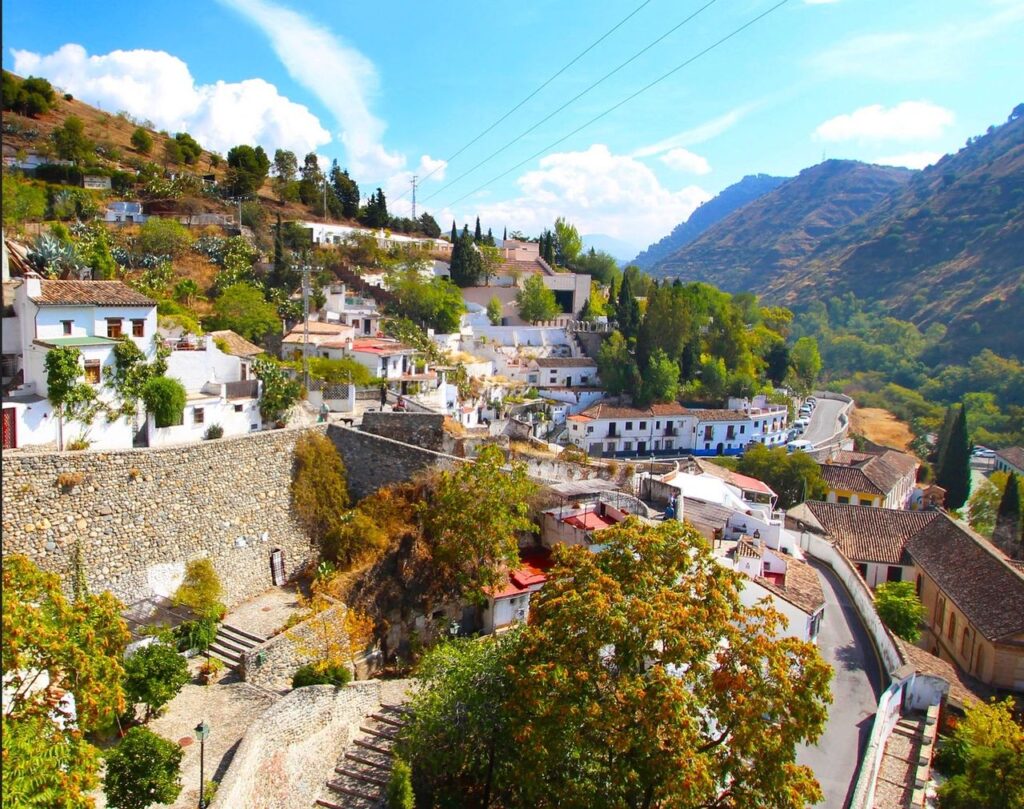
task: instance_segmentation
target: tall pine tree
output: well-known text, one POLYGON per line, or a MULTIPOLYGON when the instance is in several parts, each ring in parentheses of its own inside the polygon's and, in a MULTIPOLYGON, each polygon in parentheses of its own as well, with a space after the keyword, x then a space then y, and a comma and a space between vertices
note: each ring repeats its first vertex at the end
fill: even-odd
POLYGON ((1010 472, 1003 495, 998 508, 993 536, 993 542, 1012 558, 1019 559, 1024 559, 1024 546, 1022 546, 1022 519, 1019 481, 1015 472, 1010 472))
POLYGON ((619 292, 616 307, 616 313, 620 331, 627 340, 636 339, 640 324, 640 313, 639 304, 632 290, 629 275, 623 277, 619 292))
POLYGON ((455 241, 452 252, 450 267, 450 275, 453 282, 460 287, 474 286, 478 284, 482 269, 482 262, 480 252, 468 232, 468 227, 464 226, 463 231, 455 241))
POLYGON ((454 248, 454 246, 457 240, 458 236, 457 228, 455 220, 453 220, 451 231, 450 240, 454 248))
POLYGON ((946 491, 946 506, 950 509, 959 509, 966 503, 970 492, 970 446, 967 427, 966 407, 961 405, 951 430, 947 444, 938 465, 936 480, 946 491))
POLYGON ((941 465, 956 419, 957 409, 956 405, 950 405, 946 410, 942 426, 939 431, 934 449, 929 458, 933 463, 936 469, 941 465))
POLYGON ((482 240, 482 233, 480 219, 477 215, 476 220, 474 234, 473 238, 474 242, 479 244, 482 240))

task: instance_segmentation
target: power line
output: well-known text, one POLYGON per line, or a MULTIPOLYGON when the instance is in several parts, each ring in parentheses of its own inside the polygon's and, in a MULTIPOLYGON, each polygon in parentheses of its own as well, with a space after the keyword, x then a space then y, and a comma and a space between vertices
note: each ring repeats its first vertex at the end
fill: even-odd
POLYGON ((467 171, 435 191, 426 200, 430 199, 469 175, 562 111, 661 42, 673 33, 696 17, 718 0, 709 0, 705 4, 669 30, 637 52, 572 98, 492 153, 467 171))
POLYGON ((580 126, 488 181, 450 203, 449 208, 485 188, 559 145, 563 142, 640 95, 690 64, 723 44, 789 2, 789 0, 781 0, 773 6, 745 23, 728 34, 627 97, 592 118, 580 126))
MULTIPOLYGON (((465 144, 449 157, 443 163, 438 165, 422 178, 424 181, 440 169, 442 165, 447 165, 518 110, 558 77, 650 3, 653 0, 645 0, 641 4, 600 37, 593 42, 523 99, 471 140, 465 144)), ((404 197, 408 191, 395 199, 396 202, 404 197)))

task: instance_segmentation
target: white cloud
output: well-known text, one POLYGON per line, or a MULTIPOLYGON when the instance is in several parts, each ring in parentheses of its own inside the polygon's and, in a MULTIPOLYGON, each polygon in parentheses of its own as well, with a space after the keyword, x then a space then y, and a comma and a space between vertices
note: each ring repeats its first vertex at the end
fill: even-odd
POLYGON ((331 140, 330 135, 308 108, 281 95, 275 86, 261 79, 251 79, 234 83, 220 81, 207 85, 197 85, 185 62, 163 51, 144 50, 116 50, 104 55, 89 55, 81 45, 67 44, 51 54, 43 55, 23 50, 12 50, 15 71, 23 75, 41 75, 76 97, 110 111, 124 110, 141 119, 151 120, 157 127, 171 132, 188 131, 206 148, 223 152, 240 143, 260 144, 269 149, 280 148, 290 149, 301 155, 331 140))
POLYGON ((907 101, 887 109, 879 104, 863 107, 849 114, 842 114, 826 121, 817 127, 814 134, 820 140, 833 142, 854 140, 865 141, 911 141, 938 137, 955 119, 952 111, 928 102, 907 101))
POLYGON ((710 173, 711 169, 707 159, 681 147, 670 150, 659 158, 662 163, 677 171, 701 175, 710 173))
POLYGON ((386 125, 371 112, 369 99, 377 91, 378 79, 375 67, 362 53, 342 41, 328 29, 320 27, 299 13, 263 0, 220 0, 256 25, 267 36, 273 49, 291 77, 314 94, 333 115, 341 129, 340 139, 346 148, 350 173, 370 183, 389 177, 406 166, 406 158, 402 154, 388 151, 381 142, 386 125))
POLYGON ((735 108, 722 115, 689 129, 652 144, 634 150, 629 156, 634 157, 646 157, 653 156, 677 147, 689 146, 701 143, 716 137, 736 125, 744 117, 759 106, 763 102, 756 102, 735 108))
POLYGON ((538 169, 526 173, 517 180, 520 195, 508 201, 489 201, 485 195, 469 201, 455 212, 445 208, 437 218, 443 227, 454 218, 460 224, 473 221, 478 214, 485 227, 492 227, 495 233, 505 227, 534 235, 553 224, 556 217, 564 216, 583 233, 603 234, 635 243, 648 244, 662 237, 712 195, 693 184, 674 192, 663 186, 650 168, 632 156, 612 154, 604 144, 595 144, 584 151, 551 154, 541 159, 538 169))
POLYGON ((964 65, 974 48, 987 39, 1012 32, 1024 17, 1024 4, 1019 0, 991 3, 997 11, 984 16, 979 15, 976 9, 963 19, 937 26, 910 31, 880 32, 850 37, 813 56, 809 61, 812 72, 829 76, 856 76, 874 78, 885 82, 950 78, 963 79, 964 65))
POLYGON ((922 151, 920 152, 913 152, 871 159, 871 162, 879 165, 896 166, 914 169, 922 169, 939 161, 945 154, 941 152, 937 152, 922 151))

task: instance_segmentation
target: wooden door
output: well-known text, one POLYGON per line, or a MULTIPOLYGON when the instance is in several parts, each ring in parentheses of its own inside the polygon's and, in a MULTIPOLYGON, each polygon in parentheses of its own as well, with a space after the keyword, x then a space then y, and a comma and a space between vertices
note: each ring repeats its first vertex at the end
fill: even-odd
POLYGON ((272 581, 275 586, 279 586, 286 583, 283 551, 279 549, 275 549, 271 555, 270 561, 272 577, 272 581))
POLYGON ((16 429, 17 425, 15 408, 4 408, 2 411, 2 449, 12 449, 17 447, 17 442, 16 429))

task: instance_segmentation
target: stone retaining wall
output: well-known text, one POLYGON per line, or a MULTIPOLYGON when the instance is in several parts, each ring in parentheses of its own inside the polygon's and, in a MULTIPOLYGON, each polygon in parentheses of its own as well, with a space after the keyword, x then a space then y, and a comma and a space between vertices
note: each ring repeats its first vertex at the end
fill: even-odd
POLYGON ((291 692, 279 700, 251 725, 242 740, 210 806, 211 809, 289 809, 312 806, 324 784, 333 774, 334 767, 341 753, 357 732, 361 718, 379 707, 381 700, 381 683, 376 680, 354 682, 343 688, 328 686, 309 686, 291 692))
POLYGON ((318 659, 315 629, 312 622, 327 622, 330 627, 337 618, 337 614, 346 608, 338 603, 246 651, 242 656, 241 675, 246 682, 269 690, 286 691, 290 689, 293 675, 297 669, 318 659))
POLYGON ((24 554, 44 569, 61 574, 67 586, 76 544, 92 591, 108 590, 128 603, 144 598, 169 595, 179 585, 186 561, 209 556, 225 588, 224 600, 230 607, 271 587, 270 554, 275 548, 283 551, 286 574, 290 576, 316 556, 309 539, 291 515, 290 498, 294 444, 304 430, 290 428, 167 448, 75 453, 3 453, 3 554, 24 554), (58 481, 80 481, 64 487, 58 481))
POLYGON ((363 414, 362 425, 363 431, 435 451, 442 451, 444 438, 444 415, 440 414, 411 412, 389 412, 367 411, 363 414))

